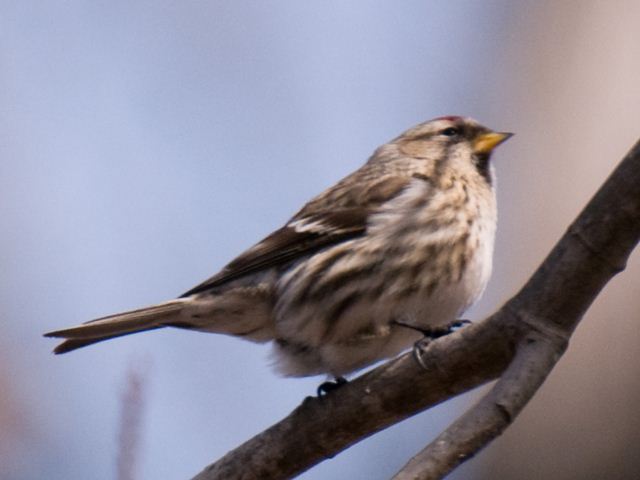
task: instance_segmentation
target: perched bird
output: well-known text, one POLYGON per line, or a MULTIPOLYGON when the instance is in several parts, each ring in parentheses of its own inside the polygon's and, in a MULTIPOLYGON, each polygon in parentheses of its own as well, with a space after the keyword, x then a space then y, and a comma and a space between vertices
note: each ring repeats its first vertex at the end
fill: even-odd
POLYGON ((60 354, 94 343, 132 333, 170 327, 232 335, 256 342, 273 342, 275 366, 285 376, 306 376, 327 373, 337 378, 385 358, 397 355, 430 331, 446 331, 481 294, 490 276, 496 221, 496 205, 493 168, 489 161, 492 150, 513 134, 495 132, 468 118, 448 115, 418 125, 378 148, 363 166, 307 203, 288 223, 226 265, 219 273, 177 298, 160 304, 109 316, 45 335, 67 339, 53 350, 60 354))

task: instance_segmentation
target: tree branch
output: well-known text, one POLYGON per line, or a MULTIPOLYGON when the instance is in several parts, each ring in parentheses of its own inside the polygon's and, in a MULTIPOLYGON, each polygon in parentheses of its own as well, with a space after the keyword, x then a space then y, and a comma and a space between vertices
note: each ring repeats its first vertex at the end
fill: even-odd
POLYGON ((532 330, 523 339, 511 364, 488 394, 468 412, 457 420, 417 455, 395 476, 392 480, 432 480, 442 478, 460 464, 470 458, 478 451, 503 432, 512 422, 543 382, 566 348, 567 343, 564 337, 556 336, 551 337, 532 330))
POLYGON ((640 238, 640 142, 638 142, 585 208, 521 291, 491 317, 431 343, 423 356, 428 369, 426 373, 407 353, 356 379, 322 399, 308 398, 286 418, 227 454, 196 476, 194 480, 289 478, 338 453, 359 440, 432 406, 502 375, 501 379, 481 401, 452 425, 410 462, 395 478, 440 478, 500 434, 513 420, 542 383, 563 352, 570 336, 585 312, 607 282, 617 273, 623 270, 628 257, 640 238))

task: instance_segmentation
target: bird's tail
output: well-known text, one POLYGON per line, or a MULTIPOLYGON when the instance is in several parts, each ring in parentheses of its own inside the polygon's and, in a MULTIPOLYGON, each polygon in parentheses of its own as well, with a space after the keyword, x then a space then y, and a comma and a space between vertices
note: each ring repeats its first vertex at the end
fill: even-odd
POLYGON ((178 316, 188 300, 181 298, 144 308, 107 316, 87 322, 78 326, 46 333, 46 337, 64 338, 65 340, 54 349, 54 354, 61 354, 105 340, 133 333, 151 330, 169 326, 178 320, 178 316))

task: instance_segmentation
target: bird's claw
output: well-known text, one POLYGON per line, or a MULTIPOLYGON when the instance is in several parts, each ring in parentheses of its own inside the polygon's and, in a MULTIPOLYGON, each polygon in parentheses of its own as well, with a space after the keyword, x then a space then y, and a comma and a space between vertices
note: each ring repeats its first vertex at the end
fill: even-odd
POLYGON ((413 348, 412 352, 415 359, 418 364, 425 370, 429 370, 423 359, 423 355, 425 352, 432 339, 426 336, 421 339, 415 342, 413 348))
POLYGON ((472 323, 470 320, 464 319, 460 319, 450 323, 448 326, 449 330, 449 334, 459 328, 461 328, 472 323))
POLYGON ((462 319, 453 321, 443 326, 439 327, 434 327, 423 332, 425 336, 432 340, 445 336, 453 332, 462 327, 471 323, 469 320, 462 319))
POLYGON ((339 376, 333 381, 328 381, 324 382, 318 386, 317 390, 317 394, 318 398, 322 398, 331 392, 339 388, 349 382, 343 377, 339 376))
POLYGON ((418 330, 425 335, 423 338, 415 342, 413 348, 413 355, 417 362, 423 369, 428 370, 428 368, 424 360, 423 356, 429 344, 434 340, 451 333, 458 329, 463 327, 471 323, 469 320, 462 319, 453 321, 442 327, 437 327, 418 330))

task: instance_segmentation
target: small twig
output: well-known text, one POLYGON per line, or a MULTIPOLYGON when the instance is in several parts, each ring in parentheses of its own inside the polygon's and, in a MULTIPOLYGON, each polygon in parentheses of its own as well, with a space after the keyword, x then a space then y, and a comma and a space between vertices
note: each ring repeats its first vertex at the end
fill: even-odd
POLYGON ((117 480, 134 480, 136 477, 135 473, 137 457, 139 451, 144 404, 145 398, 144 397, 146 369, 131 365, 127 374, 127 381, 125 389, 122 396, 120 429, 118 437, 117 476, 117 480))

